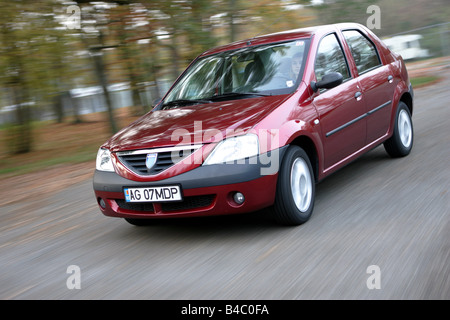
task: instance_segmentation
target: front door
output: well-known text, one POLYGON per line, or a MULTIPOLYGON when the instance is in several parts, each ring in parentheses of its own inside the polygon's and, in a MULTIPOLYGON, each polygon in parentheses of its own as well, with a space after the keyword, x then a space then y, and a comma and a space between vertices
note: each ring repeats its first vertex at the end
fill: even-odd
POLYGON ((343 76, 344 82, 338 86, 331 89, 322 89, 317 97, 315 97, 313 102, 319 115, 322 131, 322 141, 324 141, 324 170, 326 171, 363 147, 366 140, 366 130, 365 107, 361 90, 357 79, 352 78, 349 69, 348 64, 336 34, 332 33, 324 37, 319 44, 315 61, 315 73, 317 81, 320 81, 323 76, 330 72, 340 72, 343 76))

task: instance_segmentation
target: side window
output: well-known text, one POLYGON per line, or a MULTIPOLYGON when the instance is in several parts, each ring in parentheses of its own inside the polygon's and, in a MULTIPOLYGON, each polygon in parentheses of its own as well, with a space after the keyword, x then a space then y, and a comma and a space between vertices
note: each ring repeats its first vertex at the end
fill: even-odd
POLYGON ((338 72, 342 74, 344 81, 350 77, 349 69, 343 52, 338 40, 335 34, 329 34, 322 39, 319 45, 317 52, 315 63, 315 73, 317 81, 320 81, 325 74, 332 72, 338 72))
POLYGON ((380 65, 381 63, 374 44, 370 41, 358 31, 354 30, 349 30, 347 31, 343 31, 343 34, 350 48, 351 52, 356 64, 357 69, 359 74, 363 73, 380 65))

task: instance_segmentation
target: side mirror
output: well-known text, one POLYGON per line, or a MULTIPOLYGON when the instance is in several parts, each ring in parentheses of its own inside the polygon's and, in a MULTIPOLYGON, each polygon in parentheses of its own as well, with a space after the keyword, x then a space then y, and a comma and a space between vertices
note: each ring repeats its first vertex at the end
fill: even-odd
POLYGON ((320 89, 330 89, 337 86, 343 82, 343 75, 338 72, 330 72, 322 77, 322 80, 318 82, 312 81, 311 82, 311 88, 316 92, 320 89))

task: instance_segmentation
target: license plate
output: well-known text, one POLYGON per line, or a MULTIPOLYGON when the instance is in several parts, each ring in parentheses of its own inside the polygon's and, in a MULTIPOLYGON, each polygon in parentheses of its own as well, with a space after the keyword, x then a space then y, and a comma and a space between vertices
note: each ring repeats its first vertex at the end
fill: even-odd
POLYGON ((124 188, 124 193, 126 202, 156 202, 177 201, 181 201, 182 199, 181 189, 180 186, 164 186, 160 187, 153 187, 131 188, 124 188))

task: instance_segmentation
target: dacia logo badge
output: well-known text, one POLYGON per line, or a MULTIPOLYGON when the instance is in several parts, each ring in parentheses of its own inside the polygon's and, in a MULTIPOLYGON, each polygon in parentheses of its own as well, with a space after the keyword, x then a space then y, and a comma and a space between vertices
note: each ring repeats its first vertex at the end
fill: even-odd
POLYGON ((157 158, 157 154, 155 153, 149 153, 151 154, 147 154, 146 161, 146 166, 149 170, 156 164, 157 158))

